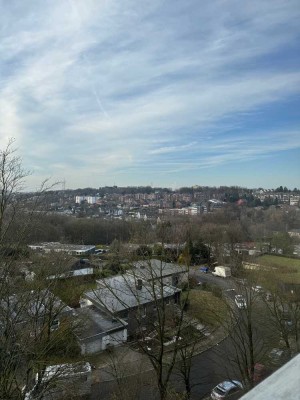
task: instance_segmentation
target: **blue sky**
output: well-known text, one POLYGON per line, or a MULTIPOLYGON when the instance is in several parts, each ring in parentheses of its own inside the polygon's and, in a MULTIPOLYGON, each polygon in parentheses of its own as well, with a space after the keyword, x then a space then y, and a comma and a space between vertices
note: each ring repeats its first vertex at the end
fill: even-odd
POLYGON ((299 67, 300 55, 300 9, 298 0, 283 1, 197 0, 154 0, 150 2, 134 0, 21 0, 0 0, 0 146, 4 147, 9 137, 14 137, 25 167, 33 172, 27 183, 30 189, 36 188, 43 179, 65 180, 68 188, 109 186, 148 185, 174 187, 197 185, 233 185, 270 188, 284 185, 292 188, 300 186, 300 71, 299 67))

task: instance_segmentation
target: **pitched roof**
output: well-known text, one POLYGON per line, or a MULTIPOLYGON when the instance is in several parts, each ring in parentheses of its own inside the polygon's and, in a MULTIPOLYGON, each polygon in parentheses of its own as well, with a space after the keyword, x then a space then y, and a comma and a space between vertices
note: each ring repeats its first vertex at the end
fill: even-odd
POLYGON ((156 285, 145 281, 127 273, 127 274, 115 276, 97 281, 98 287, 97 289, 85 293, 84 297, 90 300, 94 305, 113 313, 129 309, 152 302, 156 299, 166 298, 171 296, 180 291, 179 289, 169 286, 156 285))
POLYGON ((133 264, 134 268, 135 269, 131 272, 135 275, 147 280, 152 280, 161 279, 165 277, 187 272, 187 268, 185 265, 181 265, 172 263, 167 263, 163 261, 156 259, 152 259, 150 260, 142 261, 138 261, 133 264))

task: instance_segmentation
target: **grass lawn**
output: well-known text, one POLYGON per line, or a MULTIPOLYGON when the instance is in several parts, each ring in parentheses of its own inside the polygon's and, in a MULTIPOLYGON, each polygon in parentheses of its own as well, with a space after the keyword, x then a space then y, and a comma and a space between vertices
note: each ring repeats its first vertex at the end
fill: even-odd
POLYGON ((227 307, 223 299, 216 296, 211 292, 203 290, 196 289, 192 289, 189 296, 190 304, 187 312, 191 317, 196 318, 205 325, 215 326, 214 327, 218 326, 223 319, 226 318, 227 311, 227 307))
POLYGON ((260 264, 277 268, 277 271, 275 270, 269 273, 276 273, 277 277, 279 277, 283 282, 290 283, 300 283, 300 260, 291 258, 272 255, 264 255, 256 260, 260 264))

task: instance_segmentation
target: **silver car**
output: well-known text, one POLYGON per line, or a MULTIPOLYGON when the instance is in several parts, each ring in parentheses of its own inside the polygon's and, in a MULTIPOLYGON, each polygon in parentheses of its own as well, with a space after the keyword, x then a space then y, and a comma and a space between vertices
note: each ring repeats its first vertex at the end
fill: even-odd
POLYGON ((235 298, 235 302, 238 308, 243 309, 247 308, 247 303, 245 297, 242 295, 236 295, 235 298))
POLYGON ((211 399, 216 400, 231 399, 234 395, 243 390, 243 386, 241 382, 236 380, 226 380, 217 385, 212 391, 211 394, 211 399))

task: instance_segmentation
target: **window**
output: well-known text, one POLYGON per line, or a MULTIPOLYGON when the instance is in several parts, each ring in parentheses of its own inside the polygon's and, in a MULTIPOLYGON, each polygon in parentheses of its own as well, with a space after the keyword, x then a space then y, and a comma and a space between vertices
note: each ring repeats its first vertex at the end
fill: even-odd
POLYGON ((141 315, 143 319, 145 317, 146 317, 147 310, 146 306, 143 306, 141 315))
POLYGON ((51 324, 50 329, 52 331, 57 330, 59 328, 60 322, 57 318, 56 320, 53 320, 51 324))

